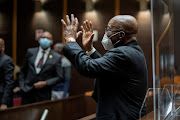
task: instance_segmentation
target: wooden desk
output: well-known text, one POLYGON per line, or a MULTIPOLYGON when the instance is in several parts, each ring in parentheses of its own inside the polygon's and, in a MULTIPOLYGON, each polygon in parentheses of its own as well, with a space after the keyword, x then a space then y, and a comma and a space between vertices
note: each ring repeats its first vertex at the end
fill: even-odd
POLYGON ((81 95, 77 95, 79 96, 73 96, 65 99, 52 101, 51 100, 42 102, 25 105, 19 107, 15 107, 0 111, 0 120, 40 120, 41 117, 45 109, 47 109, 49 110, 46 120, 76 120, 81 118, 92 114, 95 113, 96 109, 96 104, 94 100, 89 96, 81 95))
POLYGON ((143 117, 138 120, 154 120, 154 111, 153 111, 149 113, 143 117))
POLYGON ((96 116, 96 113, 93 114, 85 117, 84 117, 80 119, 77 120, 95 120, 96 116))

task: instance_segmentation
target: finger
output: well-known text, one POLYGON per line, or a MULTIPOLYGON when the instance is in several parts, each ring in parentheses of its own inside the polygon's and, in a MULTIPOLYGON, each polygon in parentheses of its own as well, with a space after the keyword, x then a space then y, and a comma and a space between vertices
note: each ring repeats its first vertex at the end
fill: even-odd
POLYGON ((90 26, 90 31, 93 31, 93 26, 91 21, 90 20, 90 24, 89 28, 90 26))
POLYGON ((71 24, 75 25, 76 23, 74 18, 74 14, 71 14, 71 24))
POLYGON ((91 22, 87 21, 87 27, 89 31, 90 29, 90 23, 91 22))
POLYGON ((70 25, 70 20, 68 15, 66 15, 67 25, 70 25))
POLYGON ((66 28, 67 26, 64 20, 62 18, 61 21, 64 27, 66 28))
POLYGON ((90 21, 86 20, 86 27, 88 32, 90 30, 89 26, 89 22, 90 21))
POLYGON ((84 28, 81 24, 81 29, 83 33, 85 32, 84 28))
POLYGON ((95 34, 93 34, 95 33, 91 34, 90 39, 91 43, 93 39, 93 38, 95 34))
POLYGON ((83 31, 79 31, 77 34, 77 39, 79 36, 82 32, 83 31))
POLYGON ((77 18, 75 18, 75 26, 78 27, 79 23, 77 18))
POLYGON ((83 25, 85 32, 88 31, 87 25, 86 24, 86 20, 85 22, 84 20, 83 25))

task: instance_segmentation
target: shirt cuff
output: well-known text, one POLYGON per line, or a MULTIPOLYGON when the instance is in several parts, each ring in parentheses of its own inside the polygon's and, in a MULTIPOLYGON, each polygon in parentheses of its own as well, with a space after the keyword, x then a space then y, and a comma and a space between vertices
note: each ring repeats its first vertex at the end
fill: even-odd
POLYGON ((92 50, 88 52, 87 50, 86 53, 86 54, 90 56, 92 54, 97 50, 93 47, 93 49, 92 50))

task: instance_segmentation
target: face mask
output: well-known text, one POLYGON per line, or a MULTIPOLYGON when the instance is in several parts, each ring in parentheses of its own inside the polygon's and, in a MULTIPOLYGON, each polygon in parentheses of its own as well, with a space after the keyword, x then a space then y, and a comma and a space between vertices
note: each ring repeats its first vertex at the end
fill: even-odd
POLYGON ((51 41, 49 39, 45 38, 40 38, 40 46, 45 49, 46 48, 50 47, 51 41))
POLYGON ((119 34, 119 33, 119 32, 112 35, 109 37, 108 38, 107 34, 104 34, 103 38, 101 42, 105 50, 109 50, 115 47, 113 46, 118 43, 119 42, 121 41, 119 40, 113 45, 113 44, 110 38, 111 38, 116 35, 119 34))
POLYGON ((109 38, 108 37, 105 33, 101 42, 105 50, 109 50, 113 48, 114 48, 114 44, 113 46, 111 39, 109 38))

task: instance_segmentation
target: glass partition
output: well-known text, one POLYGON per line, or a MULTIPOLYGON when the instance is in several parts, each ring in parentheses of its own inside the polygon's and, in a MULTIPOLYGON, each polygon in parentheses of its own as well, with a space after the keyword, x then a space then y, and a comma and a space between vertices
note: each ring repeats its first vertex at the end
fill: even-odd
POLYGON ((175 71, 174 66, 174 17, 172 9, 173 1, 174 0, 151 0, 151 17, 152 27, 151 25, 152 31, 152 53, 153 75, 153 88, 150 88, 147 93, 146 98, 141 108, 145 108, 147 109, 147 113, 152 114, 149 116, 144 116, 143 118, 141 111, 140 112, 140 118, 145 119, 150 119, 149 117, 151 116, 151 119, 157 120, 176 120, 180 119, 180 96, 179 92, 180 88, 178 82, 174 82, 175 71), (153 105, 153 110, 152 108, 153 105))

